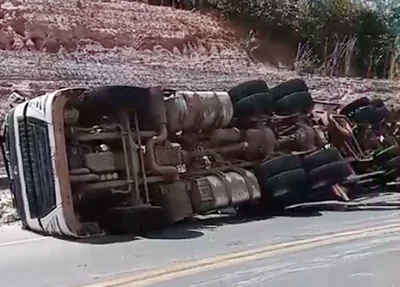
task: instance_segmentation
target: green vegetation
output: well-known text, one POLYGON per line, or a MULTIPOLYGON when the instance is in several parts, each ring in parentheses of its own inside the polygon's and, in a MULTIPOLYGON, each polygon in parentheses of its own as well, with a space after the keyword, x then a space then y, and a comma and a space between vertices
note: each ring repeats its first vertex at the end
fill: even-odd
POLYGON ((302 65, 307 64, 317 68, 324 74, 348 74, 350 67, 356 70, 357 74, 361 76, 372 76, 385 77, 389 76, 392 57, 393 59, 396 38, 400 32, 400 0, 377 0, 370 3, 347 0, 208 0, 208 4, 228 19, 239 23, 257 32, 258 37, 269 37, 276 40, 283 41, 294 47, 299 47, 298 56, 303 60, 302 65), (304 55, 308 55, 306 60, 304 55))

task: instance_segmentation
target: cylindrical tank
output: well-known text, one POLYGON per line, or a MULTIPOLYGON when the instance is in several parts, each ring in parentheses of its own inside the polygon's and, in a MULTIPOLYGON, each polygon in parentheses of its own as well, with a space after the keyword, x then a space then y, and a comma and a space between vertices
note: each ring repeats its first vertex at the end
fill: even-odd
POLYGON ((169 131, 174 132, 182 130, 184 131, 209 130, 226 127, 233 117, 233 107, 228 93, 224 92, 204 92, 178 91, 173 95, 166 99, 166 103, 168 126, 169 131))
POLYGON ((193 207, 196 212, 203 212, 212 209, 222 208, 231 205, 237 205, 252 200, 257 199, 261 197, 261 190, 258 182, 255 176, 252 172, 242 169, 237 169, 241 172, 235 171, 231 171, 223 173, 221 172, 215 172, 200 179, 197 179, 192 186, 191 195, 194 206, 193 207))

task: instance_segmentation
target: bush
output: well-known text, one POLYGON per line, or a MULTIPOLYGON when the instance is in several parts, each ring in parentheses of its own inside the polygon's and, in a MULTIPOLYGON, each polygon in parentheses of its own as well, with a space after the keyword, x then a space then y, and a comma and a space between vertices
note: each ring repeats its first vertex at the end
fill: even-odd
POLYGON ((375 9, 351 0, 209 0, 209 4, 212 8, 217 9, 228 19, 239 22, 248 28, 258 32, 258 35, 263 36, 267 35, 272 39, 284 41, 296 48, 298 44, 305 45, 311 49, 317 60, 314 64, 322 66, 326 70, 327 63, 336 66, 331 69, 341 69, 337 65, 351 64, 356 68, 359 75, 366 76, 370 75, 387 76, 391 53, 396 37, 400 32, 400 7, 396 7, 395 2, 388 4, 385 0, 377 1, 375 9), (348 45, 351 39, 356 39, 353 45, 348 45), (332 62, 333 55, 338 58, 332 62))

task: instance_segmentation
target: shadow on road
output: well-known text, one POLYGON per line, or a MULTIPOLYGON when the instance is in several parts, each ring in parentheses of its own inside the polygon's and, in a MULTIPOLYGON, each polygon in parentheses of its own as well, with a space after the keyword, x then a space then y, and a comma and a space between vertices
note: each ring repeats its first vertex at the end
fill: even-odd
MULTIPOLYGON (((220 212, 187 219, 174 225, 157 232, 150 232, 145 234, 135 235, 107 235, 81 239, 77 239, 59 238, 62 240, 77 243, 100 245, 104 245, 127 242, 146 239, 147 240, 183 240, 199 238, 203 235, 203 230, 214 229, 227 225, 239 225, 262 220, 272 220, 281 217, 293 217, 297 218, 302 217, 318 217, 322 216, 322 211, 338 211, 338 206, 333 206, 325 205, 323 206, 313 206, 291 209, 293 210, 276 210, 266 213, 259 210, 254 210, 245 214, 238 214, 232 209, 224 210, 220 212)), ((361 210, 377 210, 398 209, 400 204, 391 204, 386 202, 386 206, 379 206, 379 203, 372 204, 371 206, 363 206, 359 209, 355 206, 352 208, 348 208, 341 210, 343 212, 361 210)))
POLYGON ((209 229, 215 229, 221 226, 228 225, 238 225, 263 220, 267 220, 279 217, 302 217, 321 216, 322 214, 318 212, 309 210, 303 210, 299 211, 287 211, 275 212, 272 214, 260 214, 256 213, 250 216, 248 215, 239 215, 231 211, 229 212, 224 212, 191 218, 157 232, 150 232, 146 234, 134 235, 106 235, 80 239, 58 238, 65 241, 77 243, 99 245, 104 245, 120 243, 146 239, 155 240, 175 240, 194 239, 203 236, 203 231, 209 229))

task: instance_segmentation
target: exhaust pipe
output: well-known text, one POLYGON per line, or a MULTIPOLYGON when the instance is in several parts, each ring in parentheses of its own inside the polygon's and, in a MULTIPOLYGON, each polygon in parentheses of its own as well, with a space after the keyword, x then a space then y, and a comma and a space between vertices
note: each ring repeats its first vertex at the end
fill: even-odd
POLYGON ((174 181, 174 180, 178 179, 179 175, 177 168, 174 166, 160 166, 156 161, 154 153, 154 145, 159 144, 165 142, 168 136, 167 123, 166 109, 165 104, 163 97, 163 92, 161 88, 157 87, 151 87, 150 90, 151 103, 150 113, 158 132, 156 136, 154 136, 147 141, 146 145, 146 149, 145 158, 146 164, 150 170, 165 177, 166 179, 174 181))

